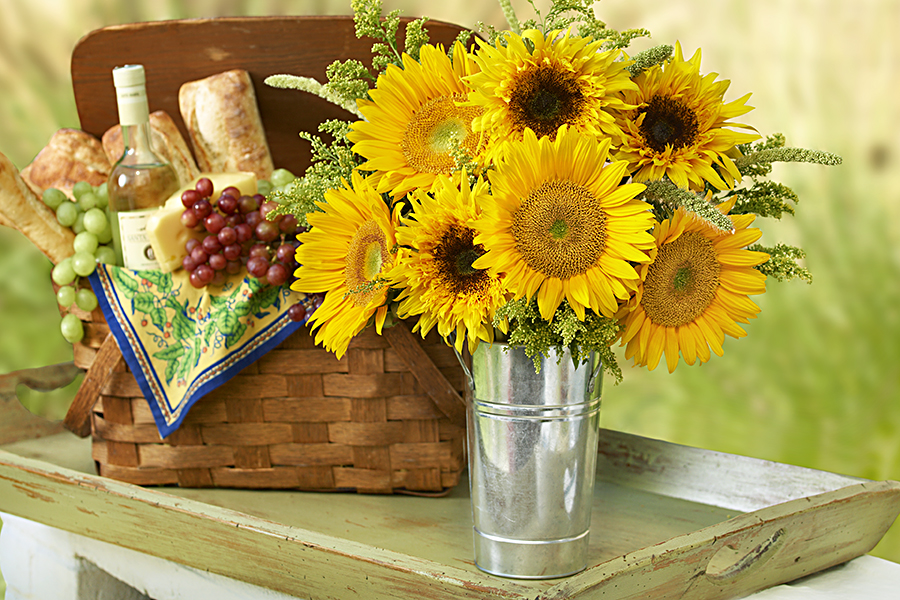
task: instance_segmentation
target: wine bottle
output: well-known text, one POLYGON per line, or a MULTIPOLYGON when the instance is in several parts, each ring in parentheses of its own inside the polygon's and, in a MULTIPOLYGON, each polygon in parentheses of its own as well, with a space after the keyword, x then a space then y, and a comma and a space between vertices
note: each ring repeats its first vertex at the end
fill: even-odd
POLYGON ((152 150, 144 69, 142 65, 127 65, 113 69, 113 75, 124 148, 123 154, 113 167, 108 182, 109 213, 117 264, 132 269, 159 269, 158 265, 146 233, 147 220, 179 186, 178 178, 173 168, 152 150))

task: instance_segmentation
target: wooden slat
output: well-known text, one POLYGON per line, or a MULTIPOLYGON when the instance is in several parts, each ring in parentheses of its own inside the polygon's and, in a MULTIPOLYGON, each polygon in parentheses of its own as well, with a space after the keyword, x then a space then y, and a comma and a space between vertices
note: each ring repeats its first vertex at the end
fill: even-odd
POLYGON ((205 398, 216 400, 223 400, 249 398, 278 398, 287 396, 287 384, 284 376, 271 374, 249 375, 236 376, 223 385, 210 392, 205 398))
POLYGON ((328 373, 335 372, 348 372, 348 359, 339 360, 331 353, 321 348, 311 349, 285 349, 281 346, 260 358, 257 362, 260 373, 279 373, 284 375, 328 373))
POLYGON ((298 443, 327 443, 329 440, 329 423, 291 423, 291 427, 293 436, 293 442, 298 443))
POLYGON ((253 489, 290 489, 300 487, 300 481, 296 469, 289 467, 275 467, 266 469, 214 468, 210 470, 215 486, 222 487, 237 487, 253 489))
POLYGON ((337 467, 333 469, 334 477, 335 487, 340 488, 348 488, 370 490, 382 490, 386 493, 392 489, 392 481, 391 472, 386 470, 374 470, 354 468, 337 467))
POLYGON ((386 328, 383 334, 396 352, 407 365, 409 370, 415 377, 422 388, 435 403, 439 410, 447 416, 452 422, 463 425, 466 421, 465 404, 460 395, 444 374, 431 361, 405 323, 401 323, 393 327, 386 328))
POLYGON ((270 446, 270 456, 273 464, 303 467, 313 466, 346 465, 353 464, 353 447, 332 443, 305 443, 303 444, 277 444, 270 446))
POLYGON ((351 399, 347 398, 322 398, 295 398, 264 400, 262 404, 265 421, 274 422, 322 422, 347 421, 351 419, 350 413, 351 399))
POLYGON ((429 397, 422 395, 410 395, 408 396, 392 396, 386 398, 387 408, 387 416, 389 420, 405 420, 438 419, 444 416, 437 408, 434 403, 429 397))
POLYGON ((232 447, 220 446, 172 446, 161 444, 144 444, 139 449, 141 467, 177 469, 202 468, 234 465, 234 453, 232 447))
POLYGON ((109 441, 116 441, 132 443, 158 443, 163 442, 155 425, 131 425, 110 423, 95 414, 93 419, 95 435, 102 439, 109 441))
POLYGON ((90 368, 87 372, 63 420, 64 426, 70 431, 81 438, 90 435, 91 427, 90 417, 92 408, 116 365, 123 360, 121 352, 113 335, 109 334, 97 352, 90 368))
POLYGON ((332 443, 345 444, 353 446, 378 446, 389 445, 400 437, 403 432, 403 424, 399 422, 377 423, 332 423, 328 425, 329 433, 329 439, 332 443))
POLYGON ((427 467, 439 468, 446 465, 451 455, 451 448, 449 443, 406 443, 394 444, 390 446, 390 456, 391 464, 394 469, 415 469, 427 467))
POLYGON ((403 387, 403 378, 401 374, 395 373, 385 373, 376 375, 326 374, 322 376, 323 393, 328 396, 339 396, 353 398, 362 398, 385 397, 394 394, 403 387))
POLYGON ((226 424, 203 425, 201 432, 205 443, 213 445, 234 446, 254 446, 266 444, 289 443, 293 442, 293 434, 291 425, 284 423, 230 423, 226 424))
POLYGON ((347 351, 346 357, 348 365, 348 372, 355 375, 360 375, 379 374, 385 372, 384 359, 384 351, 380 349, 368 349, 352 348, 347 351))

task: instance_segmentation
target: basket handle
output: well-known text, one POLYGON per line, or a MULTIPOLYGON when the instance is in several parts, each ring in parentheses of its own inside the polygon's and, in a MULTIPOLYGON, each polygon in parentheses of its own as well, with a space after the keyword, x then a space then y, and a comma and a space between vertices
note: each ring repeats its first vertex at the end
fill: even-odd
POLYGON ((113 369, 121 358, 121 353, 113 335, 109 333, 100 347, 90 367, 87 371, 84 379, 72 402, 64 419, 63 424, 68 430, 80 437, 87 437, 91 432, 91 426, 90 417, 92 409, 97 400, 113 369))
POLYGON ((466 422, 465 404, 462 398, 422 348, 416 338, 402 322, 393 326, 385 328, 382 334, 400 357, 439 410, 455 424, 464 427, 466 422))

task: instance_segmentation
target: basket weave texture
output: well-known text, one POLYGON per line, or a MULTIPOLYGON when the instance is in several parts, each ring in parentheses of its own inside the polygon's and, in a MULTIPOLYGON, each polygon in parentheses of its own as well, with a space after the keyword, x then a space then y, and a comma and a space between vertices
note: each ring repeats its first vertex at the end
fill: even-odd
MULTIPOLYGON (((315 344, 308 327, 297 331, 283 343, 194 404, 179 429, 163 440, 159 435, 150 408, 116 346, 90 417, 93 455, 100 475, 140 485, 173 485, 191 487, 268 488, 386 493, 404 492, 440 495, 457 485, 465 462, 465 435, 464 412, 440 410, 435 394, 463 395, 465 376, 454 352, 434 332, 424 339, 411 333, 403 321, 381 337, 370 328, 355 337, 342 360, 315 344)), ((90 314, 75 310, 85 325, 85 338, 74 346, 76 365, 89 370, 105 344, 115 345, 99 309, 90 314)))

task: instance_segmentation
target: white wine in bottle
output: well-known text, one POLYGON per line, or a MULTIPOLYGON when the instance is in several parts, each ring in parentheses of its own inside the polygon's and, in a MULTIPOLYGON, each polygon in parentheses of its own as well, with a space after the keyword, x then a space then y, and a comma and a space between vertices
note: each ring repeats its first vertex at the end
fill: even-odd
POLYGON ((145 73, 142 65, 128 65, 113 69, 113 78, 116 91, 119 116, 124 146, 124 153, 112 169, 108 182, 110 223, 113 234, 113 242, 118 265, 133 269, 158 269, 159 267, 146 234, 147 219, 179 188, 178 178, 173 168, 156 154, 151 147, 148 103, 145 84, 145 73))

